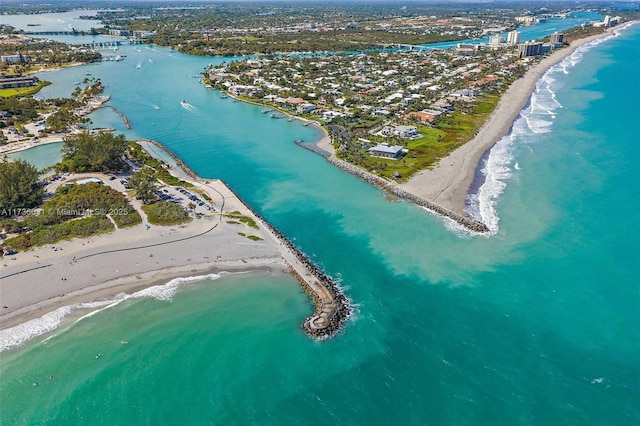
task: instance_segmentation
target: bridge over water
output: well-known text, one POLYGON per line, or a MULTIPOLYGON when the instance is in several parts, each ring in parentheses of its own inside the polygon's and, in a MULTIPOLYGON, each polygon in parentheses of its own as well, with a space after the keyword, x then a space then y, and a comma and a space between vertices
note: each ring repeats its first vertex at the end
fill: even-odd
POLYGON ((26 35, 78 35, 81 33, 77 31, 27 31, 23 33, 26 35))
POLYGON ((433 50, 433 48, 421 45, 399 44, 393 44, 389 47, 401 50, 418 51, 429 51, 433 50))

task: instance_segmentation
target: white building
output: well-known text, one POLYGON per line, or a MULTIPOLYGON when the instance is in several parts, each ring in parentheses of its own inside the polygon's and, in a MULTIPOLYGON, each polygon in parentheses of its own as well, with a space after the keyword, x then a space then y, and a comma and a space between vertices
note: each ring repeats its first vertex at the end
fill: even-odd
POLYGON ((21 61, 28 62, 28 56, 24 55, 16 54, 14 55, 2 55, 1 57, 1 61, 8 64, 13 64, 21 62, 21 61))
POLYGON ((416 126, 397 125, 392 133, 402 138, 407 138, 407 139, 419 137, 420 135, 416 126))
POLYGON ((513 45, 518 44, 520 41, 520 32, 518 31, 510 31, 507 36, 507 43, 513 45))
POLYGON ((489 41, 489 47, 496 48, 501 46, 504 42, 504 38, 500 35, 499 34, 497 35, 490 36, 489 41))

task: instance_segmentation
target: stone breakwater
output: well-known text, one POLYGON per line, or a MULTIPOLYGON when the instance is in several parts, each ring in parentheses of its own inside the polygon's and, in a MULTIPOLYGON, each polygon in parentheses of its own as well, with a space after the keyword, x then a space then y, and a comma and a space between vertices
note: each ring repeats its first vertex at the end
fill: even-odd
POLYGON ((376 186, 389 193, 400 198, 408 200, 437 214, 449 218, 472 232, 483 233, 488 233, 489 229, 484 223, 477 221, 466 216, 455 212, 403 190, 393 183, 372 174, 334 156, 330 156, 326 159, 332 164, 358 177, 366 182, 376 186))
POLYGON ((194 180, 199 181, 201 180, 197 174, 192 170, 177 156, 173 152, 167 148, 161 143, 157 141, 149 139, 142 139, 139 141, 152 144, 152 145, 156 146, 168 154, 184 172, 187 175, 194 180))
MULTIPOLYGON (((352 304, 332 278, 325 274, 290 241, 279 231, 271 225, 236 193, 231 187, 227 186, 228 190, 233 194, 278 241, 278 243, 284 246, 291 257, 283 256, 289 265, 291 274, 296 278, 302 288, 313 301, 316 307, 313 315, 305 319, 301 327, 309 336, 321 340, 332 337, 341 330, 343 323, 352 313, 352 304)), ((198 175, 170 150, 156 140, 144 139, 140 141, 152 144, 167 153, 186 174, 196 181, 201 181, 198 175)))
POLYGON ((122 118, 124 125, 126 129, 131 129, 131 126, 126 116, 121 112, 113 106, 110 106, 111 109, 118 115, 122 118))
POLYGON ((299 140, 295 140, 294 143, 298 146, 302 148, 310 151, 314 153, 322 156, 326 158, 330 154, 319 148, 314 144, 314 145, 305 144, 303 141, 299 140))
POLYGON ((297 280, 303 289, 315 303, 316 309, 312 316, 306 318, 301 327, 311 337, 322 340, 332 337, 341 330, 343 323, 352 315, 352 303, 343 293, 340 287, 331 277, 326 274, 281 233, 250 207, 233 189, 228 189, 243 203, 261 223, 295 258, 290 260, 285 257, 289 264, 291 273, 297 280))

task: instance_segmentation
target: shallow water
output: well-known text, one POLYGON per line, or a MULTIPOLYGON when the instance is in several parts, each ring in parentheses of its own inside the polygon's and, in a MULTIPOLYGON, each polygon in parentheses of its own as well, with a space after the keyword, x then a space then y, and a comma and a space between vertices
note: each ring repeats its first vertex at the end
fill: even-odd
MULTIPOLYGON (((294 145, 293 140, 319 138, 317 130, 260 115, 260 107, 236 103, 202 87, 192 75, 213 58, 190 58, 165 49, 134 49, 125 62, 82 67, 103 79, 114 104, 134 125, 127 137, 142 136, 162 141, 201 176, 223 178, 251 205, 339 281, 357 306, 356 315, 339 337, 321 344, 305 337, 298 325, 312 310, 311 304, 290 276, 242 275, 186 285, 170 301, 147 298, 128 301, 72 325, 62 325, 45 344, 46 335, 20 348, 3 353, 0 368, 3 423, 104 424, 144 423, 284 424, 305 422, 359 424, 637 424, 640 368, 637 266, 640 250, 633 226, 640 219, 637 207, 640 153, 632 126, 640 97, 637 81, 640 29, 637 24, 617 38, 580 50, 545 76, 514 130, 488 157, 488 179, 476 210, 498 225, 492 237, 472 237, 444 226, 443 221, 406 202, 390 203, 378 190, 328 165, 324 159, 294 145), (179 105, 184 98, 194 110, 179 105)), ((51 93, 72 90, 73 70, 49 74, 51 93)), ((102 109, 95 125, 123 129, 118 116, 102 109)))

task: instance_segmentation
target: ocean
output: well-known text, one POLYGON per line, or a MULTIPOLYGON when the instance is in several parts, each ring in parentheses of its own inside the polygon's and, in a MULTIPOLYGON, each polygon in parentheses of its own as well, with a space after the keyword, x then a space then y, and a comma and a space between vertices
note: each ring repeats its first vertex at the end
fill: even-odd
MULTIPOLYGON (((380 191, 335 168, 319 156, 294 145, 294 139, 318 140, 318 130, 264 116, 260 107, 220 98, 217 92, 202 87, 194 75, 210 62, 224 59, 196 58, 149 46, 125 46, 126 61, 68 69, 45 75, 53 84, 43 89, 43 97, 69 93, 78 74, 102 78, 113 104, 127 116, 134 129, 125 130, 119 117, 106 108, 93 115, 94 126, 117 128, 128 136, 161 140, 202 177, 222 179, 329 274, 338 279, 357 309, 341 334, 325 343, 306 338, 299 326, 314 307, 292 277, 245 274, 169 284, 86 316, 88 310, 72 309, 56 329, 0 354, 1 424, 290 424, 567 425, 630 425, 640 423, 640 300, 637 266, 640 262, 640 241, 637 237, 640 151, 634 126, 639 105, 640 24, 608 39, 587 45, 546 73, 509 135, 498 143, 482 166, 487 180, 473 199, 470 211, 492 224, 492 236, 474 236, 408 202, 390 202, 380 191)), ((27 325, 32 329, 45 326, 43 321, 27 325)))

